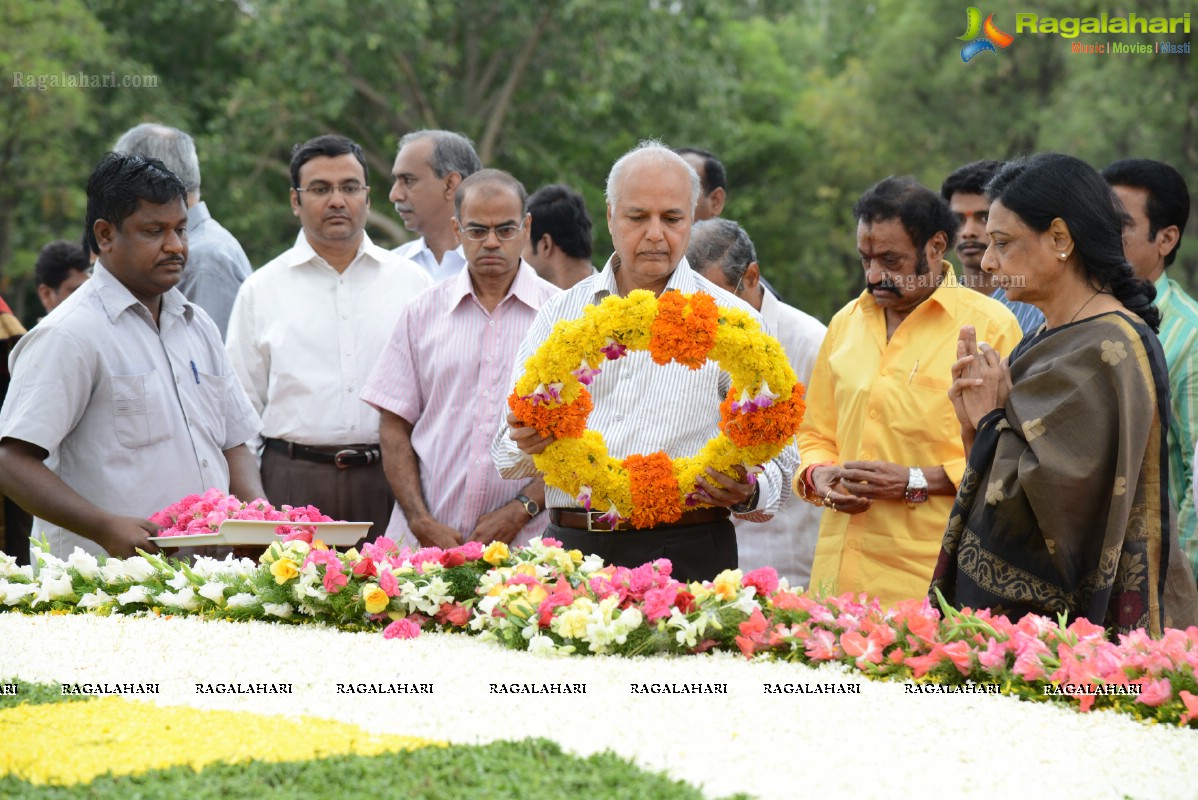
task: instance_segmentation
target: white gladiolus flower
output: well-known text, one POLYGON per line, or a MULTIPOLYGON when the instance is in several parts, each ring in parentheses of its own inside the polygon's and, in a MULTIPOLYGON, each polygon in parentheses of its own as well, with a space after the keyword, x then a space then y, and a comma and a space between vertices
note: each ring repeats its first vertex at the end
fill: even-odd
POLYGON ((94 593, 89 592, 83 595, 79 600, 77 604, 79 608, 86 609, 90 609, 100 607, 115 599, 102 589, 98 588, 94 593))
POLYGON ((14 606, 20 603, 27 597, 37 594, 38 590, 37 584, 0 583, 0 602, 7 606, 14 606))
POLYGON ((261 604, 259 598, 250 593, 243 592, 232 595, 226 600, 226 608, 248 608, 257 606, 261 604))
POLYGON ((274 604, 276 603, 264 603, 263 608, 266 613, 270 615, 279 617, 283 619, 288 619, 293 615, 294 609, 290 603, 274 604))
POLYGON ((150 599, 149 588, 140 585, 136 585, 116 597, 118 603, 122 605, 131 604, 148 604, 150 599))
POLYGON ((124 573, 130 579, 136 582, 143 582, 156 575, 158 570, 144 558, 139 555, 123 560, 124 573))
POLYGON ((99 574, 99 564, 97 558, 79 547, 75 548, 66 561, 68 567, 75 569, 82 578, 89 581, 94 580, 99 574))
POLYGON ((123 560, 115 558, 109 558, 99 569, 100 580, 106 585, 112 585, 125 582, 131 579, 125 569, 123 560))
POLYGON ((176 573, 173 577, 166 581, 166 585, 177 591, 181 591, 190 586, 190 581, 182 571, 176 573))
POLYGON ((202 585, 198 590, 199 595, 219 605, 224 605, 224 593, 225 585, 219 582, 211 581, 202 585))
POLYGON ((0 552, 0 578, 5 578, 14 577, 19 572, 19 568, 16 563, 16 558, 0 552))

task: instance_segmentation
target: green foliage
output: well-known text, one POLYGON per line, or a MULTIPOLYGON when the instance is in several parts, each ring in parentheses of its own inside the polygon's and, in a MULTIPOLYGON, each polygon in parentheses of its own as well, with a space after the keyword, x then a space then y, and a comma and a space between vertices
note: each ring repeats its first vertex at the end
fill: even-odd
MULTIPOLYGON (((933 189, 960 163, 1048 149, 1071 152, 1099 166, 1132 154, 1169 161, 1185 175, 1198 175, 1198 58, 1183 56, 1090 56, 1070 53, 1070 39, 1022 32, 1010 47, 963 63, 959 55, 966 14, 955 0, 877 0, 869 4, 808 0, 739 4, 700 0, 615 4, 595 0, 392 2, 385 0, 238 2, 234 0, 163 0, 148 6, 128 0, 74 0, 38 5, 0 0, 0 75, 75 72, 157 75, 159 89, 36 90, 0 82, 0 289, 27 324, 36 317, 27 280, 36 251, 50 238, 78 238, 84 208, 83 185, 94 163, 124 129, 148 118, 185 128, 198 140, 205 196, 215 216, 239 238, 256 266, 289 247, 298 229, 288 203, 287 165, 293 145, 319 133, 342 132, 364 145, 372 174, 371 237, 388 247, 410 238, 386 200, 397 136, 431 126, 460 130, 474 139, 486 163, 515 173, 531 191, 548 182, 570 183, 582 193, 596 223, 596 261, 611 253, 602 188, 611 162, 643 137, 705 147, 720 155, 730 176, 726 216, 742 223, 756 244, 764 273, 789 301, 826 320, 862 287, 849 208, 865 187, 890 174, 912 174, 933 189)), ((1125 12, 1095 0, 1044 0, 1038 13, 1066 16, 1125 12)), ((1186 243, 1171 274, 1192 288, 1198 257, 1186 243)), ((1015 0, 1000 0, 985 9, 1002 29, 1014 33, 1015 0)), ((1176 16, 1191 10, 1186 0, 1163 0, 1139 12, 1176 16)))
POLYGON ((599 800, 701 800, 704 794, 687 783, 645 771, 609 752, 582 758, 565 754, 558 744, 541 738, 476 746, 433 747, 372 757, 344 756, 309 761, 210 766, 198 772, 185 766, 128 777, 99 777, 83 787, 34 786, 11 777, 0 777, 0 796, 17 800, 54 800, 61 798, 168 800, 185 797, 195 800, 255 800, 262 797, 340 800, 350 790, 355 797, 402 797, 417 800, 465 800, 484 796, 490 800, 572 800, 583 797, 599 800))

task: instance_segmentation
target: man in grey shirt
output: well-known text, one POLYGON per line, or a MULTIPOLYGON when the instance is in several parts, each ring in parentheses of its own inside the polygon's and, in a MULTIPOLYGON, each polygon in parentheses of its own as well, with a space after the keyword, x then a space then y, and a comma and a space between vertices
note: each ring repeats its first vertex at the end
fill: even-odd
POLYGON ((194 142, 188 134, 178 129, 154 123, 143 123, 129 130, 117 142, 113 150, 158 159, 180 178, 187 189, 189 256, 182 278, 177 286, 187 299, 202 307, 216 324, 223 339, 226 333, 233 302, 242 283, 252 270, 249 260, 239 242, 212 217, 205 202, 200 199, 200 171, 194 142))

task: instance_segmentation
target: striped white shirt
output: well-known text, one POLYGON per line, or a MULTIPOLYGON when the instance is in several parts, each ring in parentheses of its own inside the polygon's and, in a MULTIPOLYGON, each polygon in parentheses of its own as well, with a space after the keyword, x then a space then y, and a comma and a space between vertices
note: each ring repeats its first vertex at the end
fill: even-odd
MULTIPOLYGON (((672 362, 664 366, 656 365, 647 351, 635 351, 615 361, 605 361, 589 389, 594 406, 587 425, 603 435, 610 454, 618 460, 637 453, 646 454, 661 450, 672 458, 693 456, 712 438, 719 434, 719 406, 731 385, 731 377, 710 360, 696 371, 672 362)), ((580 318, 586 305, 596 304, 610 294, 619 294, 611 259, 600 272, 545 303, 521 345, 505 397, 523 373, 525 362, 547 338, 557 321, 580 318)), ((798 465, 798 451, 793 443, 759 475, 760 495, 756 510, 740 516, 757 521, 767 520, 791 495, 791 478, 798 465)), ((538 474, 531 457, 521 452, 509 438, 505 407, 491 446, 493 462, 505 478, 528 478, 538 474)), ((719 306, 733 306, 749 312, 760 322, 760 315, 744 302, 693 272, 684 257, 669 279, 666 288, 688 294, 701 291, 713 296, 719 306)), ((546 486, 546 507, 577 508, 575 499, 556 487, 546 486)))
MULTIPOLYGON (((513 500, 528 480, 505 480, 495 471, 488 453, 497 413, 504 407, 518 347, 543 304, 561 290, 538 277, 533 268, 523 262, 504 299, 489 314, 476 297, 468 268, 433 286, 406 305, 360 397, 374 407, 391 411, 412 424, 411 444, 419 462, 422 494, 434 519, 469 536, 481 516, 513 500)), ((386 535, 403 545, 419 548, 401 508, 396 503, 386 535)), ((512 543, 519 547, 543 532, 548 516, 542 513, 527 523, 512 543)))

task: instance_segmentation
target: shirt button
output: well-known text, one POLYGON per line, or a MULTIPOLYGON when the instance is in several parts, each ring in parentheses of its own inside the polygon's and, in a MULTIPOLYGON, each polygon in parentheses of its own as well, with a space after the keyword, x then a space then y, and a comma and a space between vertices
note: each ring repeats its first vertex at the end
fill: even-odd
POLYGON ((888 369, 882 369, 881 371, 881 375, 886 377, 889 373, 888 369))
POLYGON ((492 361, 492 357, 491 356, 487 356, 486 360, 487 362, 491 362, 492 361))
POLYGON ((354 391, 354 389, 351 385, 351 387, 347 387, 347 393, 351 393, 351 395, 354 391))
POLYGON ((488 322, 489 326, 490 327, 494 327, 494 322, 493 320, 488 322))
POLYGON ((205 459, 203 460, 202 461, 202 465, 205 469, 209 466, 208 461, 209 460, 205 459))
POLYGON ((872 419, 876 419, 878 415, 877 411, 872 409, 869 413, 870 418, 872 419))
POLYGON ((180 382, 180 377, 177 375, 175 375, 175 380, 177 384, 180 382))
POLYGON ((617 421, 621 421, 624 419, 624 415, 621 414, 616 416, 617 421))
POLYGON ((489 391, 484 391, 483 393, 484 397, 489 397, 489 391))
POLYGON ((348 314, 343 314, 342 317, 343 320, 348 320, 349 318, 348 314))

